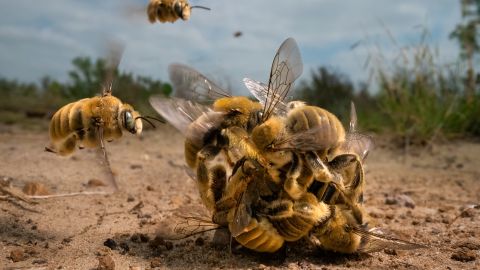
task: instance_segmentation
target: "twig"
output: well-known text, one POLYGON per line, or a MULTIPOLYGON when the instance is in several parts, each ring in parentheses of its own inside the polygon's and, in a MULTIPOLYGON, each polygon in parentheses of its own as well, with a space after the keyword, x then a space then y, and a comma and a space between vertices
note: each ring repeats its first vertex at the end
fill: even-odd
POLYGON ((69 197, 87 195, 106 195, 113 194, 113 192, 98 191, 88 192, 89 191, 86 191, 82 192, 78 192, 62 194, 42 195, 36 195, 28 196, 28 198, 33 199, 47 199, 52 198, 69 197))

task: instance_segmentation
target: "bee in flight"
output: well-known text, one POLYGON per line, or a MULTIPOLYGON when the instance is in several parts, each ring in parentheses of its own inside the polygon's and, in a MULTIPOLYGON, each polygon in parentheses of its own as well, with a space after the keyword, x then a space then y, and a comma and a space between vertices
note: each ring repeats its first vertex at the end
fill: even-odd
POLYGON ((168 22, 172 23, 178 20, 178 19, 187 20, 190 18, 191 9, 195 8, 199 8, 207 10, 211 9, 206 7, 200 6, 190 6, 187 0, 150 0, 147 8, 147 12, 148 18, 151 23, 158 21, 162 23, 168 22))
MULTIPOLYGON (((105 147, 105 141, 109 142, 121 137, 124 131, 137 135, 141 134, 143 127, 142 119, 146 121, 154 127, 153 123, 147 119, 151 119, 163 122, 162 120, 148 116, 142 117, 139 112, 135 111, 131 105, 124 103, 112 94, 113 73, 120 61, 123 49, 119 46, 113 46, 109 58, 110 66, 107 72, 106 80, 100 96, 82 99, 68 104, 59 109, 53 116, 50 122, 49 129, 49 134, 51 146, 45 148, 46 151, 58 154, 64 156, 72 154, 77 148, 101 148, 106 163, 109 168, 110 165, 105 147)), ((118 188, 114 177, 112 177, 112 183, 115 189, 118 188)))

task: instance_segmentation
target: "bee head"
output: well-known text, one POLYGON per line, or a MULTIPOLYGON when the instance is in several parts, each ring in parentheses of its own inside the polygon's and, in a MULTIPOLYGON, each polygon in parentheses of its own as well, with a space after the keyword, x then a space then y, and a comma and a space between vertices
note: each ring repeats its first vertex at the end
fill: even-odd
POLYGON ((133 134, 137 134, 137 135, 141 133, 143 128, 143 124, 140 115, 137 111, 134 111, 132 107, 126 104, 124 104, 124 108, 121 112, 120 114, 121 124, 123 128, 133 134))
POLYGON ((177 16, 181 18, 183 20, 188 20, 190 16, 190 13, 191 9, 190 5, 186 2, 181 3, 180 1, 176 1, 173 8, 177 16))

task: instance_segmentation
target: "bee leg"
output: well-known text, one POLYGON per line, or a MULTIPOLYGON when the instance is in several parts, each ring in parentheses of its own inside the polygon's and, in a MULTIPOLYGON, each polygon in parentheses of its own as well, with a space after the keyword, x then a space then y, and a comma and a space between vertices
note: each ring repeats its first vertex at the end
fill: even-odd
POLYGON ((286 199, 279 199, 271 202, 267 202, 263 200, 259 200, 258 204, 256 206, 256 211, 259 216, 265 216, 272 220, 284 219, 293 216, 293 201, 286 199))
POLYGON ((364 173, 362 164, 360 160, 357 155, 351 154, 343 154, 336 157, 329 163, 329 167, 335 172, 337 172, 343 175, 343 179, 347 179, 349 181, 345 183, 346 187, 340 195, 345 202, 351 209, 354 216, 360 224, 364 224, 364 218, 365 212, 361 206, 363 202, 364 173))
POLYGON ((57 154, 57 151, 53 150, 53 148, 47 146, 46 145, 44 150, 47 152, 48 152, 52 153, 57 154))
POLYGON ((301 163, 301 159, 294 153, 292 160, 291 166, 288 172, 287 171, 287 176, 284 185, 284 189, 292 199, 296 200, 300 198, 306 191, 308 186, 309 187, 313 180, 313 176, 307 175, 306 168, 301 163))
POLYGON ((230 147, 235 147, 239 148, 242 153, 245 157, 249 159, 254 160, 259 163, 265 168, 269 168, 271 167, 269 163, 266 158, 261 155, 259 155, 259 151, 255 145, 251 140, 249 134, 243 129, 239 127, 229 127, 231 128, 226 128, 222 130, 221 135, 226 138, 230 147))
POLYGON ((197 167, 197 183, 201 198, 204 204, 209 210, 213 210, 216 202, 220 200, 224 191, 226 183, 226 172, 225 168, 221 165, 217 165, 210 169, 210 172, 204 162, 200 162, 197 167))
POLYGON ((106 167, 107 167, 110 179, 110 181, 115 191, 119 190, 118 189, 118 187, 116 179, 111 167, 111 166, 106 149, 105 148, 103 134, 104 131, 102 126, 99 126, 95 129, 97 130, 96 134, 97 132, 98 139, 100 143, 100 147, 103 153, 103 157, 105 162, 106 167))
POLYGON ((305 155, 305 159, 308 165, 313 172, 315 179, 316 179, 322 182, 334 182, 335 184, 343 186, 343 182, 342 179, 335 174, 332 174, 327 166, 316 153, 312 152, 307 152, 305 155))

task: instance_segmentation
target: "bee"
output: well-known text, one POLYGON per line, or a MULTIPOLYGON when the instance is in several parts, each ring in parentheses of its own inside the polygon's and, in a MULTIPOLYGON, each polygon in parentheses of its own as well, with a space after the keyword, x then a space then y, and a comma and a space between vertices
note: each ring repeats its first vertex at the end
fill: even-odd
MULTIPOLYGON (((104 141, 112 141, 121 137, 124 131, 137 135, 141 134, 143 127, 142 119, 146 121, 154 127, 153 123, 147 119, 153 119, 162 122, 162 120, 148 116, 142 117, 139 112, 135 111, 131 105, 124 103, 119 99, 112 95, 112 90, 113 72, 120 62, 122 51, 120 47, 114 47, 110 58, 111 66, 107 73, 105 85, 102 90, 101 96, 97 96, 89 98, 85 98, 68 104, 59 109, 53 116, 50 122, 49 129, 49 134, 51 146, 45 148, 46 151, 58 154, 64 156, 72 154, 78 148, 101 148, 106 164, 110 167, 104 141)), ((115 181, 114 182, 115 189, 117 189, 115 181)))
POLYGON ((323 249, 343 253, 366 253, 377 252, 387 248, 402 250, 409 250, 422 248, 426 248, 427 246, 399 239, 394 237, 388 236, 379 228, 366 229, 362 224, 358 224, 356 219, 350 210, 341 205, 330 206, 331 211, 331 215, 329 219, 313 228, 308 237, 309 240, 316 246, 323 249))
MULTIPOLYGON (((267 95, 273 97, 262 101, 264 105, 260 103, 241 96, 233 97, 206 77, 192 68, 179 64, 172 64, 169 68, 170 78, 176 92, 176 98, 168 99, 160 96, 150 98, 150 102, 157 112, 166 119, 186 136, 184 148, 186 163, 191 168, 197 170, 198 183, 202 198, 213 197, 203 192, 210 189, 212 182, 209 177, 206 162, 221 154, 224 156, 229 166, 233 167, 236 161, 231 156, 237 152, 255 159, 265 167, 269 167, 268 162, 263 157, 258 155, 258 151, 249 138, 252 129, 269 118, 277 107, 275 104, 280 101, 279 95, 267 95), (203 104, 213 101, 212 107, 203 104)), ((289 38, 282 43, 275 56, 272 66, 272 72, 270 82, 272 86, 283 85, 274 89, 286 91, 287 93, 294 80, 300 76, 303 66, 298 64, 299 54, 298 47, 293 39, 289 38)), ((208 206, 214 205, 214 200, 203 201, 208 206)))
POLYGON ((187 20, 190 18, 191 9, 198 8, 209 10, 211 9, 206 7, 200 6, 190 6, 187 0, 150 0, 150 1, 147 7, 147 13, 150 23, 154 23, 158 21, 162 23, 168 22, 172 23, 178 20, 178 19, 187 20))

